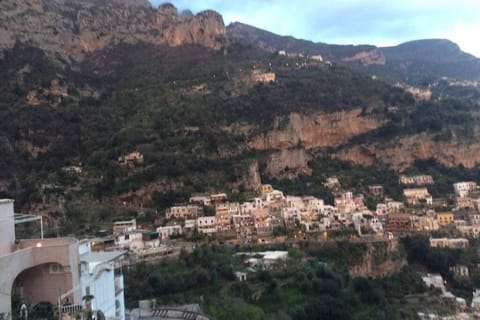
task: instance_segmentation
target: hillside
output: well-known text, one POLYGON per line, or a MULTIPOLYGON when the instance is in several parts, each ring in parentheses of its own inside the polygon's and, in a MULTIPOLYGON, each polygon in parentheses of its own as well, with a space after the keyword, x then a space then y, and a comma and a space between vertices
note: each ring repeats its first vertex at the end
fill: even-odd
MULTIPOLYGON (((447 176, 443 189, 457 176, 478 179, 477 165, 480 161, 478 106, 472 101, 435 94, 426 98, 342 64, 277 54, 231 37, 224 39, 225 28, 220 15, 207 11, 192 18, 179 15, 174 7, 166 4, 156 9, 133 2, 70 2, 25 0, 17 3, 6 1, 1 3, 3 15, 1 21, 3 55, 0 62, 0 196, 15 198, 25 211, 40 213, 62 222, 64 232, 94 232, 102 227, 93 221, 107 221, 144 212, 147 216, 195 193, 223 191, 240 200, 252 195, 260 181, 271 182, 288 192, 314 194, 328 200, 332 195, 322 186, 325 177, 339 175, 345 187, 362 191, 368 184, 383 183, 392 196, 399 195, 395 185, 400 170, 415 170, 416 164, 428 161, 440 164, 435 176, 447 176), (30 28, 30 20, 49 24, 48 16, 61 17, 68 22, 51 41, 44 40, 51 35, 30 28), (90 11, 92 22, 77 30, 71 23, 93 3, 101 10, 90 11), (86 37, 103 39, 88 50, 75 51, 86 37), (66 34, 70 40, 60 47, 60 41, 66 34)), ((370 47, 351 47, 323 45, 332 57, 355 54, 370 47)))
POLYGON ((448 40, 440 39, 417 40, 390 47, 378 47, 366 45, 353 46, 349 45, 332 45, 324 43, 317 43, 274 34, 251 26, 236 22, 231 24, 227 28, 227 32, 230 37, 242 42, 256 45, 273 52, 284 50, 291 53, 298 53, 308 55, 321 55, 326 59, 339 63, 347 63, 350 67, 383 76, 394 81, 406 82, 415 85, 431 84, 444 77, 459 80, 478 81, 480 76, 480 59, 461 51, 458 45, 448 40))

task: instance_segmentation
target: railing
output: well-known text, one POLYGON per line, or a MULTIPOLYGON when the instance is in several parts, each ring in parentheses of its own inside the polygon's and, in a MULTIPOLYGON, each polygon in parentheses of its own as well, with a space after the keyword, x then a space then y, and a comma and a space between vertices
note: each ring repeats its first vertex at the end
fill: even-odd
POLYGON ((64 305, 66 306, 62 306, 61 309, 62 314, 67 314, 74 315, 77 313, 81 313, 83 308, 83 306, 81 305, 64 305))

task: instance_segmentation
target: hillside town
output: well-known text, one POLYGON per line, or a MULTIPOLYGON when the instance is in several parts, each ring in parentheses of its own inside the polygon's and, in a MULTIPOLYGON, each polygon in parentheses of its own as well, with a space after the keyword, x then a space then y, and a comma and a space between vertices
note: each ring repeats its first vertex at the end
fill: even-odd
MULTIPOLYGON (((369 195, 358 194, 342 189, 340 182, 336 177, 329 177, 324 184, 334 195, 334 204, 326 204, 324 200, 309 195, 301 196, 286 195, 268 184, 259 185, 258 196, 244 202, 229 201, 226 193, 191 196, 188 203, 172 205, 155 221, 159 224, 153 229, 148 229, 138 226, 135 219, 113 222, 113 235, 96 239, 96 244, 104 249, 111 248, 129 250, 136 258, 143 257, 151 249, 153 253, 166 244, 193 241, 217 241, 232 244, 261 243, 328 239, 338 234, 348 234, 352 237, 391 237, 418 233, 427 234, 443 233, 455 239, 474 238, 480 236, 480 190, 475 182, 458 182, 453 185, 454 204, 449 206, 446 199, 435 199, 429 193, 428 186, 434 184, 433 177, 424 175, 410 176, 400 175, 399 184, 403 185, 403 201, 397 201, 386 196, 381 185, 368 186, 369 195), (376 199, 376 209, 368 209, 366 202, 366 197, 376 199)), ((449 241, 445 240, 435 246, 450 246, 449 241)), ((437 243, 434 237, 431 243, 437 243)))
MULTIPOLYGON (((103 300, 96 299, 87 306, 93 310, 102 310, 107 319, 124 319, 125 309, 121 268, 141 262, 154 263, 164 258, 177 256, 183 251, 191 252, 199 243, 217 242, 233 245, 280 243, 322 242, 339 237, 348 241, 394 239, 398 237, 417 233, 429 235, 431 248, 449 248, 460 249, 469 247, 469 240, 480 236, 480 190, 475 182, 465 181, 453 183, 454 203, 449 206, 446 199, 434 199, 427 189, 435 183, 431 176, 423 175, 410 176, 401 175, 398 183, 403 186, 403 201, 396 201, 386 196, 382 185, 368 186, 368 195, 358 194, 342 189, 340 180, 335 177, 327 178, 324 184, 334 195, 334 204, 326 204, 324 200, 311 196, 295 196, 287 195, 268 184, 259 185, 257 196, 246 202, 230 202, 226 193, 190 196, 189 202, 172 206, 159 215, 154 228, 138 225, 136 219, 113 222, 111 234, 79 241, 72 238, 43 239, 43 229, 40 239, 16 240, 14 225, 41 221, 41 217, 18 214, 13 214, 13 200, 1 200, 2 216, 2 251, 0 257, 3 287, 11 286, 13 290, 31 300, 45 299, 55 301, 66 318, 85 308, 79 297, 95 296, 96 292, 102 292, 103 300), (42 288, 46 283, 59 276, 69 284, 54 288, 47 292, 42 288), (366 198, 376 199, 377 203, 374 210, 367 208, 366 198), (30 273, 37 270, 49 275, 39 280, 30 273), (7 268, 13 262, 18 268, 7 268)), ((442 297, 453 301, 460 311, 480 312, 479 291, 475 292, 470 308, 464 299, 455 296, 445 288, 444 281, 439 274, 427 274, 422 278, 426 284, 442 291, 442 297)), ((287 252, 266 252, 255 256, 263 255, 272 261, 262 266, 271 265, 274 261, 287 259, 287 252)), ((451 265, 450 271, 461 277, 469 277, 469 269, 461 265, 451 265)), ((4 295, 2 303, 6 309, 10 303, 4 295)), ((248 259, 249 263, 258 264, 258 259, 248 259)), ((246 277, 246 273, 238 273, 239 279, 246 277)))

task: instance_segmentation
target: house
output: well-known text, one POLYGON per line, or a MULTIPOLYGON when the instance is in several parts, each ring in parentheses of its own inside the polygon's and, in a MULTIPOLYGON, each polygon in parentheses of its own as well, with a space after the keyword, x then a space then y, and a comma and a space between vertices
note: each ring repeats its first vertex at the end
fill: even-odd
POLYGON ((459 233, 464 237, 471 238, 478 238, 480 235, 480 226, 476 225, 469 226, 467 225, 465 226, 457 226, 456 228, 459 233))
POLYGON ((265 202, 270 203, 281 201, 285 199, 285 198, 282 191, 277 190, 273 190, 272 192, 266 193, 262 195, 262 198, 265 202))
POLYGON ((224 193, 219 193, 217 194, 212 194, 210 195, 210 199, 211 203, 226 202, 228 198, 226 194, 224 193))
POLYGON ((158 227, 156 230, 159 234, 160 239, 164 240, 169 239, 173 236, 178 236, 182 235, 182 226, 180 225, 168 225, 166 226, 158 227))
POLYGON ((297 220, 300 221, 300 209, 294 207, 288 208, 290 207, 285 207, 281 209, 281 216, 284 222, 287 226, 293 226, 297 220))
POLYGON ((217 232, 217 228, 216 217, 212 217, 208 216, 206 217, 201 217, 197 218, 196 222, 197 230, 201 233, 211 235, 209 234, 214 234, 217 232))
POLYGON ((434 231, 439 229, 439 225, 437 219, 433 217, 429 216, 414 216, 413 219, 415 230, 422 231, 434 231))
POLYGON ((134 230, 136 231, 125 232, 127 233, 116 235, 115 238, 115 246, 120 249, 133 250, 144 249, 143 231, 139 230, 134 230))
POLYGON ((276 77, 276 74, 272 72, 263 72, 260 70, 254 70, 251 75, 251 80, 257 82, 274 82, 276 77))
POLYGON ((269 193, 273 191, 273 187, 269 184, 264 184, 260 185, 260 193, 263 194, 269 193))
POLYGON ((385 230, 389 232, 406 233, 412 232, 414 229, 413 220, 411 215, 407 214, 401 214, 397 213, 399 214, 388 214, 385 226, 385 230))
POLYGON ((285 198, 286 207, 289 208, 303 209, 305 206, 305 204, 301 196, 291 196, 287 195, 285 198))
POLYGON ((309 210, 313 210, 319 213, 321 212, 324 207, 324 200, 311 196, 307 196, 302 198, 303 202, 304 201, 306 209, 309 210))
POLYGON ((449 267, 449 271, 453 273, 455 276, 459 277, 463 277, 468 278, 469 276, 469 270, 467 266, 461 265, 454 265, 456 266, 449 267))
POLYGON ((265 208, 263 209, 258 209, 252 210, 251 215, 253 219, 254 226, 257 230, 258 229, 270 228, 270 217, 269 210, 265 208))
POLYGON ((107 319, 124 319, 123 277, 115 272, 117 258, 123 257, 123 252, 93 252, 89 242, 80 242, 73 238, 30 239, 26 240, 16 239, 15 230, 15 224, 20 223, 13 211, 13 200, 0 199, 0 318, 11 319, 11 298, 13 294, 18 294, 25 303, 34 306, 41 302, 47 302, 57 306, 60 312, 64 314, 69 313, 72 317, 74 312, 80 311, 85 307, 83 299, 87 294, 93 297, 89 302, 94 312, 101 311, 107 319))
POLYGON ((265 251, 263 252, 239 252, 235 254, 238 255, 243 256, 247 256, 251 257, 244 262, 248 265, 253 269, 272 269, 276 265, 283 265, 288 258, 288 251, 265 251))
POLYGON ((430 247, 435 248, 467 248, 469 244, 469 243, 468 239, 462 238, 430 238, 430 247))
POLYGON ((470 181, 466 182, 458 182, 453 184, 454 191, 456 196, 462 198, 467 197, 470 192, 476 190, 477 186, 476 182, 470 181))
POLYGON ((431 175, 416 175, 410 176, 404 175, 400 175, 399 179, 399 183, 403 185, 415 185, 419 186, 428 185, 434 184, 434 181, 431 175))
POLYGON ((384 190, 383 186, 379 185, 371 185, 373 186, 368 186, 369 194, 372 197, 376 199, 380 199, 383 198, 384 194, 384 190))
POLYGON ((428 188, 422 187, 424 188, 410 188, 404 189, 404 196, 406 200, 407 203, 411 205, 416 205, 424 203, 430 206, 433 202, 433 198, 429 193, 427 189, 428 188))
POLYGON ((175 218, 179 218, 183 219, 188 218, 196 218, 199 216, 203 215, 203 208, 199 206, 195 205, 186 205, 182 206, 173 206, 167 209, 165 213, 165 217, 168 219, 175 218))
POLYGON ((211 204, 211 200, 209 196, 205 196, 199 195, 201 196, 193 196, 189 198, 189 203, 197 203, 206 206, 210 206, 211 204))
POLYGON ((422 279, 427 287, 432 287, 440 289, 444 294, 446 291, 445 283, 443 277, 439 274, 427 274, 426 276, 422 277, 422 279))
POLYGON ((309 57, 310 59, 321 62, 324 60, 322 56, 320 55, 313 55, 309 57))
POLYGON ((361 194, 354 196, 352 192, 342 192, 344 193, 337 194, 334 199, 334 203, 339 212, 347 213, 351 213, 355 211, 360 211, 366 209, 364 202, 364 196, 361 194))
POLYGON ((386 199, 385 202, 387 209, 387 213, 397 213, 401 211, 405 206, 403 202, 398 201, 394 201, 390 199, 386 199))
POLYGON ((196 225, 196 219, 186 219, 184 222, 184 224, 183 229, 184 233, 191 232, 195 229, 196 225))
POLYGON ((63 167, 62 170, 67 173, 75 175, 80 175, 82 172, 82 168, 79 166, 65 166, 67 167, 63 167))
POLYGON ((137 228, 136 219, 131 219, 133 220, 121 221, 117 221, 113 223, 113 233, 114 235, 118 235, 132 231, 135 231, 137 228))
POLYGON ((91 296, 91 306, 92 310, 101 310, 106 319, 116 319, 125 320, 125 315, 124 286, 123 275, 121 272, 121 260, 126 251, 107 251, 101 252, 91 251, 90 241, 86 240, 79 244, 80 281, 82 296, 85 297, 91 296))
POLYGON ((218 231, 227 231, 232 229, 232 217, 235 215, 240 215, 241 210, 240 208, 240 204, 236 202, 231 203, 220 203, 215 206, 215 214, 217 227, 218 231))
POLYGON ((444 227, 446 226, 454 223, 454 216, 452 212, 438 212, 437 214, 436 212, 436 217, 438 224, 440 227, 444 227))

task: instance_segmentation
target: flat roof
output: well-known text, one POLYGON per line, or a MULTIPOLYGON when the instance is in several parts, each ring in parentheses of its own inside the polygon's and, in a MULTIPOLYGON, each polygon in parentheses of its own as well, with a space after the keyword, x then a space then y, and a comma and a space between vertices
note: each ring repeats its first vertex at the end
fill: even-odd
POLYGON ((15 201, 12 199, 0 199, 0 204, 7 203, 11 203, 15 201))
POLYGON ((96 252, 92 252, 86 253, 80 256, 80 261, 84 262, 93 263, 103 263, 111 261, 125 254, 126 254, 127 251, 100 251, 96 252))

